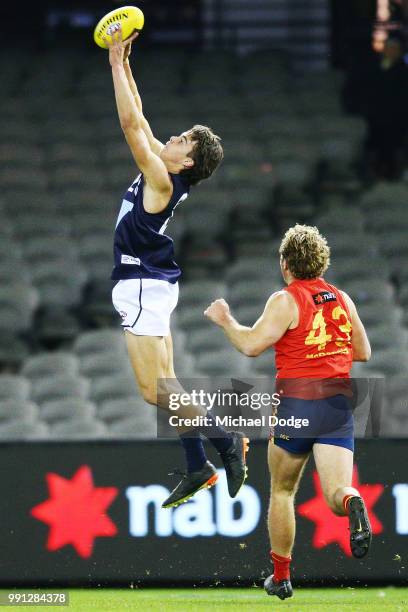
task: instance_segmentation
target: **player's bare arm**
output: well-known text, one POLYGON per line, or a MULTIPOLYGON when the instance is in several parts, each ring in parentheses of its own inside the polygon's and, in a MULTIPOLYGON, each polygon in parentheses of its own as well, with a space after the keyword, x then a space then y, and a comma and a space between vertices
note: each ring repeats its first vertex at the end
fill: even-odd
POLYGON ((371 346, 364 326, 358 314, 357 309, 353 301, 348 294, 343 291, 342 292, 348 306, 350 314, 352 326, 352 337, 353 361, 368 362, 371 356, 371 346))
POLYGON ((145 210, 150 213, 159 213, 166 207, 171 196, 173 187, 166 166, 159 156, 153 152, 143 128, 142 115, 138 109, 127 78, 123 64, 123 59, 126 46, 131 43, 134 37, 122 42, 122 33, 120 27, 112 38, 112 43, 106 42, 109 48, 109 59, 112 71, 116 102, 120 123, 127 142, 137 165, 143 174, 146 185, 144 199, 145 210))
POLYGON ((292 297, 285 291, 278 291, 269 298, 262 314, 252 327, 241 326, 231 314, 228 304, 222 299, 218 299, 207 308, 204 313, 208 318, 221 327, 232 344, 246 356, 255 357, 274 345, 285 333, 291 327, 295 327, 298 315, 296 305, 292 297))
POLYGON ((132 43, 130 43, 125 47, 124 54, 124 59, 123 64, 126 76, 137 107, 142 117, 142 128, 145 133, 152 151, 158 155, 165 145, 155 138, 148 122, 143 113, 143 107, 141 98, 131 68, 129 60, 130 52, 131 54, 132 43))

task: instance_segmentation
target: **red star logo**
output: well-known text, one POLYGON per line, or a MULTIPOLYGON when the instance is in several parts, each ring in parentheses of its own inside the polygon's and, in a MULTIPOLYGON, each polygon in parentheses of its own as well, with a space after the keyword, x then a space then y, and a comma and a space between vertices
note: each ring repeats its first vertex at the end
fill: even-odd
POLYGON ((118 494, 118 489, 113 487, 94 487, 91 469, 86 465, 82 465, 69 481, 55 473, 48 473, 46 477, 50 498, 31 509, 31 515, 41 521, 49 525, 50 529, 46 546, 49 551, 54 551, 70 543, 81 557, 87 558, 92 555, 94 539, 99 536, 107 537, 116 535, 117 527, 105 513, 107 509, 118 494))
MULTIPOLYGON (((315 470, 313 477, 316 496, 301 505, 297 508, 297 512, 302 516, 314 522, 316 526, 312 542, 313 547, 318 549, 326 546, 336 541, 347 555, 351 556, 349 541, 348 518, 334 515, 324 500, 319 478, 315 470)), ((383 484, 360 484, 357 468, 354 465, 352 486, 358 490, 365 501, 373 535, 381 533, 384 529, 382 524, 373 511, 373 507, 382 493, 384 488, 383 484)))

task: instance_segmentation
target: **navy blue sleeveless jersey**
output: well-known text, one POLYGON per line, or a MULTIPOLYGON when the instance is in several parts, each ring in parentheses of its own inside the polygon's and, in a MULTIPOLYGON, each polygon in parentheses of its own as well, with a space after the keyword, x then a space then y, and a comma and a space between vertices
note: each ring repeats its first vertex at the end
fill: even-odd
POLYGON ((146 212, 143 205, 144 176, 140 174, 125 193, 117 221, 114 238, 114 266, 111 277, 114 280, 145 278, 164 280, 173 284, 176 283, 181 273, 180 269, 174 259, 173 240, 164 233, 177 205, 187 198, 189 191, 189 186, 179 175, 169 174, 173 184, 173 194, 167 206, 162 212, 153 214, 146 212))

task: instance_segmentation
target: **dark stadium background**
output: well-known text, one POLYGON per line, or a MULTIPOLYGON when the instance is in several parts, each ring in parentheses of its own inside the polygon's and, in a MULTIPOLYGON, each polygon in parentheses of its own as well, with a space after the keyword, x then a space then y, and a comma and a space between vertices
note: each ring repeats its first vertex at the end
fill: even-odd
MULTIPOLYGON (((222 0, 138 1, 146 16, 146 27, 133 50, 132 65, 144 102, 145 112, 159 138, 166 138, 196 122, 207 123, 223 136, 226 160, 216 175, 176 215, 169 228, 183 272, 180 301, 173 323, 176 372, 187 379, 220 376, 270 381, 274 374, 272 351, 253 361, 229 350, 221 334, 202 318, 202 310, 214 297, 226 297, 240 322, 252 325, 270 292, 281 285, 276 253, 282 232, 294 222, 316 224, 332 246, 332 265, 327 276, 355 298, 373 346, 373 359, 353 370, 354 377, 385 379, 385 399, 379 409, 375 390, 365 408, 375 414, 368 429, 363 421, 357 444, 358 478, 372 500, 371 510, 377 525, 372 552, 366 564, 351 561, 338 541, 313 543, 317 527, 313 520, 300 515, 296 548, 295 583, 399 584, 406 581, 408 484, 404 462, 408 452, 407 391, 408 172, 406 142, 381 165, 381 143, 374 152, 367 141, 367 108, 388 119, 389 129, 406 133, 406 73, 402 67, 396 81, 376 81, 383 38, 399 36, 405 58, 407 20, 403 2, 389 2, 389 22, 378 23, 376 1, 222 0)), ((260 517, 246 534, 186 537, 175 531, 165 537, 154 533, 155 510, 150 506, 149 531, 144 538, 130 536, 127 487, 172 486, 166 472, 182 459, 176 442, 156 441, 156 415, 139 397, 129 368, 111 302, 112 233, 122 193, 136 174, 117 121, 107 54, 93 44, 92 32, 98 18, 121 3, 104 2, 36 2, 22 9, 12 5, 2 6, 0 189, 0 385, 1 526, 0 580, 4 586, 35 585, 157 584, 251 584, 269 569, 264 519, 267 500, 266 439, 260 435, 249 458, 250 485, 259 499, 260 517), (70 482, 85 465, 96 487, 115 488, 117 494, 106 511, 118 530, 109 537, 98 537, 86 558, 75 547, 75 523, 65 546, 48 549, 49 527, 31 512, 49 497, 46 475, 56 474, 70 482), (135 467, 140 461, 149 467, 141 477, 135 467)), ((299 505, 317 497, 310 466, 299 496, 299 505)), ((203 509, 204 522, 217 521, 217 510, 203 509)), ((215 508, 218 491, 205 494, 215 508)), ((70 510, 59 524, 71 528, 70 510)), ((234 520, 244 510, 236 506, 234 520)))

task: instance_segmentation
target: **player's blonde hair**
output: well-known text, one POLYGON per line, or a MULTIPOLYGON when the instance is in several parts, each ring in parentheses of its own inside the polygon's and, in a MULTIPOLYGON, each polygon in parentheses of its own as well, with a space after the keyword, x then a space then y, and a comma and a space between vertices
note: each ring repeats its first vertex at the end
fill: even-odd
POLYGON ((325 237, 320 234, 317 227, 297 224, 295 226, 288 229, 282 240, 279 250, 281 256, 287 263, 289 270, 293 276, 298 279, 312 279, 324 275, 330 264, 330 250, 325 237))

